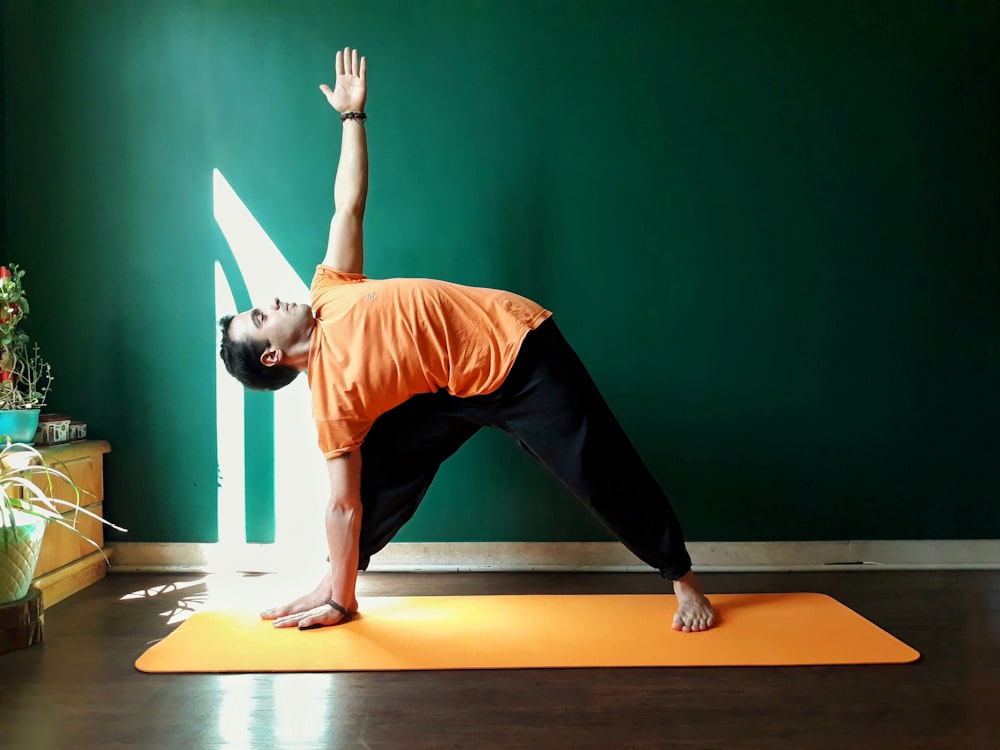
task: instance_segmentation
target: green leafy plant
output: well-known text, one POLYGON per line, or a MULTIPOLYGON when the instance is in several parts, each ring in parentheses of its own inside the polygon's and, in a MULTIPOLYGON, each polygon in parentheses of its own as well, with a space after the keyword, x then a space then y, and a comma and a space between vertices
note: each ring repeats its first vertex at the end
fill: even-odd
POLYGON ((6 350, 12 347, 27 344, 28 336, 18 329, 18 324, 29 314, 30 306, 22 282, 25 272, 15 264, 11 264, 10 269, 0 266, 0 349, 6 350))
MULTIPOLYGON (((28 516, 65 528, 101 551, 100 545, 75 528, 81 514, 105 525, 122 532, 127 531, 80 506, 80 496, 87 493, 74 483, 68 475, 49 465, 39 451, 23 443, 14 443, 6 438, 0 446, 0 530, 7 528, 17 532, 19 526, 18 515, 28 516), (61 480, 74 494, 73 500, 54 497, 55 480, 61 480), (63 516, 68 511, 72 511, 71 516, 63 516)), ((5 553, 10 543, 8 536, 4 536, 5 544, 0 553, 5 553)))
POLYGON ((0 410, 13 410, 36 409, 44 406, 53 379, 49 363, 42 358, 37 344, 32 345, 27 335, 20 329, 20 325, 28 315, 30 307, 22 282, 25 272, 14 263, 9 268, 0 265, 0 410))

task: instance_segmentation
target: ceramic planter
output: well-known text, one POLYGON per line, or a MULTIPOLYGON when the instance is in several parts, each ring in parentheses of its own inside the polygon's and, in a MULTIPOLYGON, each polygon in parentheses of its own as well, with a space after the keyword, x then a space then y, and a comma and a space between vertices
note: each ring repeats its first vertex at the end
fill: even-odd
POLYGON ((46 521, 14 510, 15 527, 0 525, 0 605, 20 600, 26 596, 33 578, 40 551, 46 525, 46 521))
POLYGON ((10 442, 32 444, 38 424, 40 409, 24 409, 22 410, 0 410, 0 441, 5 436, 9 436, 10 442))

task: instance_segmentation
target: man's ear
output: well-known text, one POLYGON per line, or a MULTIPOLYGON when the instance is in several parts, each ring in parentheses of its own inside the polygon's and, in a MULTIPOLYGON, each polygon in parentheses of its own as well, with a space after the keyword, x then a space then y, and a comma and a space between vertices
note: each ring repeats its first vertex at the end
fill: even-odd
POLYGON ((283 358, 283 354, 281 350, 269 346, 263 352, 260 359, 261 363, 268 367, 280 364, 283 358))

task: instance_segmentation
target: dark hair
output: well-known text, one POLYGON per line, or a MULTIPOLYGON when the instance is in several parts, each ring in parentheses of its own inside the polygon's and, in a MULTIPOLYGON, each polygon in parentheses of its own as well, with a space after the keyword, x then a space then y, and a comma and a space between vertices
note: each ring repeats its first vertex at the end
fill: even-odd
POLYGON ((260 359, 266 347, 270 345, 270 341, 259 342, 251 340, 235 341, 229 337, 229 328, 234 316, 229 314, 219 320, 222 337, 220 349, 220 356, 228 372, 246 387, 255 390, 266 390, 275 391, 291 383, 299 374, 299 370, 291 366, 278 364, 271 366, 264 365, 260 359))

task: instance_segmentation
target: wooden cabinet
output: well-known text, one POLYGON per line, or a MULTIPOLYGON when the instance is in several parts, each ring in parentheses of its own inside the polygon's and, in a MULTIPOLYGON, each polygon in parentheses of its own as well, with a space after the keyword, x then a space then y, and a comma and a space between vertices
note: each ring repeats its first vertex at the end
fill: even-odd
MULTIPOLYGON (((106 554, 78 536, 53 524, 49 524, 46 529, 33 584, 43 592, 44 606, 48 607, 105 577, 107 567, 106 554)), ((38 448, 48 465, 69 476, 81 490, 78 498, 71 487, 61 480, 53 480, 53 496, 73 502, 103 518, 104 483, 103 478, 103 456, 110 451, 109 443, 99 440, 82 441, 38 448)), ((62 516, 71 524, 75 514, 77 529, 104 548, 104 526, 99 522, 68 509, 62 516)))

